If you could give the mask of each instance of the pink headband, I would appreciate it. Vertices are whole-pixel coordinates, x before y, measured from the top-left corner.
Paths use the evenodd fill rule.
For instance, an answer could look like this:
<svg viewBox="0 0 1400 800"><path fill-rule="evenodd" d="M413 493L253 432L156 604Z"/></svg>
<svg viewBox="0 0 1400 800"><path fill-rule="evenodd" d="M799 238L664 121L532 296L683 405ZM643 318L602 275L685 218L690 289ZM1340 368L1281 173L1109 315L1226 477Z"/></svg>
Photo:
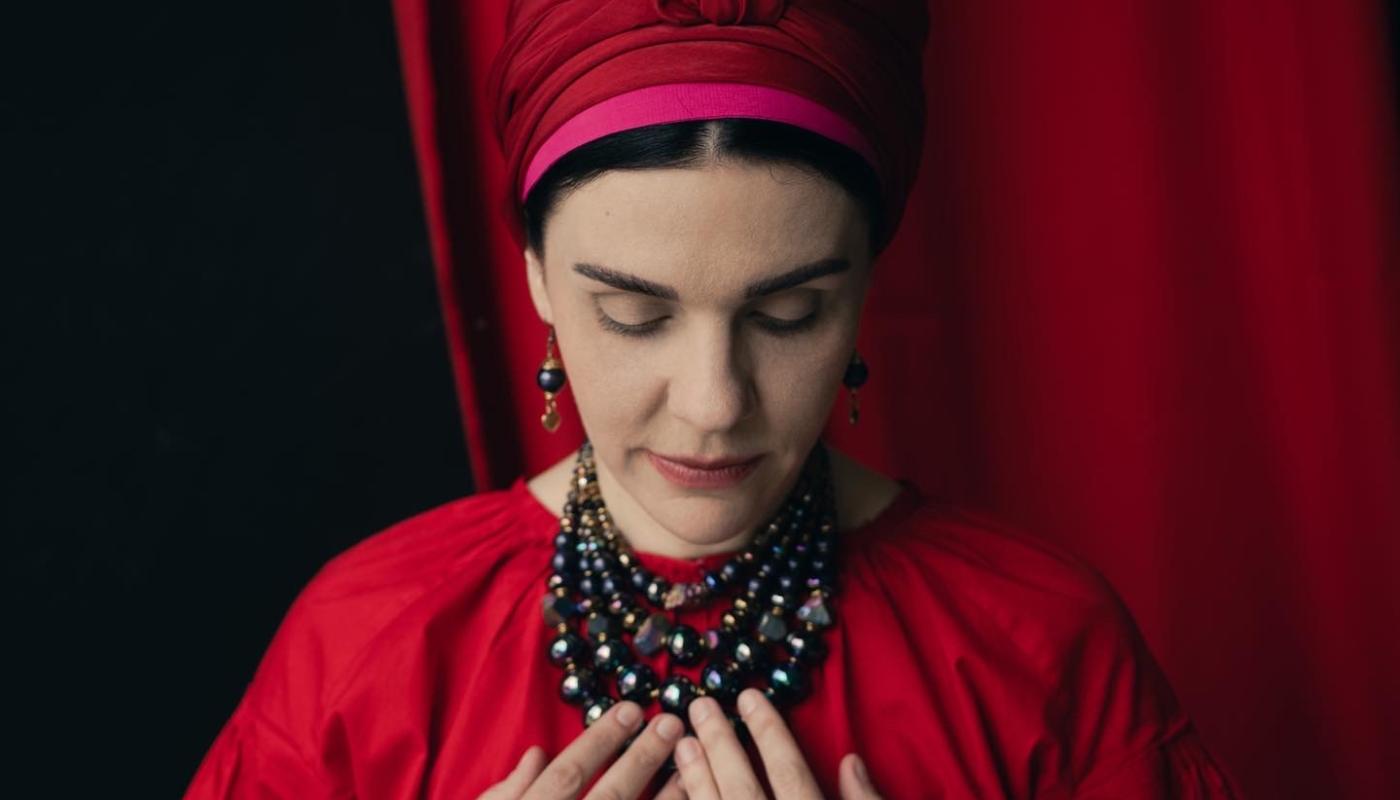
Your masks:
<svg viewBox="0 0 1400 800"><path fill-rule="evenodd" d="M627 92L596 104L570 118L543 142L525 170L520 196L521 202L549 167L574 148L607 135L648 125L683 121L732 117L760 119L786 123L812 131L850 148L865 158L879 174L879 165L873 149L860 131L847 120L824 106L785 90L743 83L676 83L651 86Z"/></svg>

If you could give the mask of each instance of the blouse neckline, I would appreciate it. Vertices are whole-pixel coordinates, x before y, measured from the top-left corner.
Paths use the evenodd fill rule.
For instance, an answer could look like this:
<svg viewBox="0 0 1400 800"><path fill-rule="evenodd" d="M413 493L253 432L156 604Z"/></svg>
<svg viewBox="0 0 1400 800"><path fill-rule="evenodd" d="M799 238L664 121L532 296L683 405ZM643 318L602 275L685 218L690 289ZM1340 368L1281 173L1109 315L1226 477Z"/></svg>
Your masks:
<svg viewBox="0 0 1400 800"><path fill-rule="evenodd" d="M889 503L868 521L856 527L842 530L837 537L838 552L848 551L869 540L887 535L897 529L904 520L923 504L925 499L921 491L908 479L901 477L896 479L902 488ZM699 580L707 570L717 568L732 556L733 552L719 552L696 558L682 558L634 549L638 561L651 572L672 582ZM519 476L508 490L518 495L528 515L532 517L529 523L532 528L537 524L545 541L551 543L558 527L560 511L545 506L529 489L524 476Z"/></svg>

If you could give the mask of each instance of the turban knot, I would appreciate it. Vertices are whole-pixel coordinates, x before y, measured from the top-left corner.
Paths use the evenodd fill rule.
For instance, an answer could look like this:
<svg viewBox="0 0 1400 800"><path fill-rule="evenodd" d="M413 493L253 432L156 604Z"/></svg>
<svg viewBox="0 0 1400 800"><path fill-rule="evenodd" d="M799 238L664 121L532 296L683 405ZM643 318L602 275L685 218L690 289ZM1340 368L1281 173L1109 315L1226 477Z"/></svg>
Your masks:
<svg viewBox="0 0 1400 800"><path fill-rule="evenodd" d="M787 5L786 0L655 0L657 12L663 20L680 25L690 25L710 23L721 25L745 24L774 25L782 16Z"/></svg>

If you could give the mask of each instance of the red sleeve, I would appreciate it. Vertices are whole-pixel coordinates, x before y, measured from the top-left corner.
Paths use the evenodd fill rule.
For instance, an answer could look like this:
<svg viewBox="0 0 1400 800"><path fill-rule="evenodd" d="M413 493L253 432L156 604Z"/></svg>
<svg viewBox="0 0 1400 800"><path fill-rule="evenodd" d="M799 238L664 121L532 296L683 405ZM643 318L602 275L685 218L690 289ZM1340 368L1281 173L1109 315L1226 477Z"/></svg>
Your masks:
<svg viewBox="0 0 1400 800"><path fill-rule="evenodd" d="M1194 799L1230 800L1242 796L1233 781L1206 750L1190 719L1180 707L1173 692L1131 616L1107 582L1102 583L1104 601L1088 621L1067 663L1059 702L1065 714L1069 773L1076 777L1070 796L1078 800L1161 800Z"/></svg>
<svg viewBox="0 0 1400 800"><path fill-rule="evenodd" d="M352 796L332 788L332 783L308 757L301 745L289 734L245 705L240 705L221 731L205 757L185 795L187 800L221 798L263 798L281 800L315 800Z"/></svg>

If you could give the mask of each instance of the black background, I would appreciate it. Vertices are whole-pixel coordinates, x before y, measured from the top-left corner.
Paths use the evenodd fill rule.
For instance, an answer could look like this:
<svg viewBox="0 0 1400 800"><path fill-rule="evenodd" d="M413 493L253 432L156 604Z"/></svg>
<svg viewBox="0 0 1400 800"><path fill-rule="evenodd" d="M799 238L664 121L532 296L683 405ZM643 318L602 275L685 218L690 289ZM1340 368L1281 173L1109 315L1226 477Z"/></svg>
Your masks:
<svg viewBox="0 0 1400 800"><path fill-rule="evenodd" d="M4 511L7 644L11 694L0 706L16 745L6 745L6 796L176 797L241 694L268 640L295 593L327 558L382 527L472 490L432 273L388 2L317 5L229 3L62 5L4 33L24 40L24 55L7 73L3 112L8 207L5 278L7 463ZM33 787L13 794L13 777Z"/></svg>
<svg viewBox="0 0 1400 800"><path fill-rule="evenodd" d="M430 265L388 2L46 5L40 19L11 20L4 36L4 272L6 463L4 513L5 662L6 796L177 797L237 701L279 619L300 586L331 556L384 526L472 490Z"/></svg>

